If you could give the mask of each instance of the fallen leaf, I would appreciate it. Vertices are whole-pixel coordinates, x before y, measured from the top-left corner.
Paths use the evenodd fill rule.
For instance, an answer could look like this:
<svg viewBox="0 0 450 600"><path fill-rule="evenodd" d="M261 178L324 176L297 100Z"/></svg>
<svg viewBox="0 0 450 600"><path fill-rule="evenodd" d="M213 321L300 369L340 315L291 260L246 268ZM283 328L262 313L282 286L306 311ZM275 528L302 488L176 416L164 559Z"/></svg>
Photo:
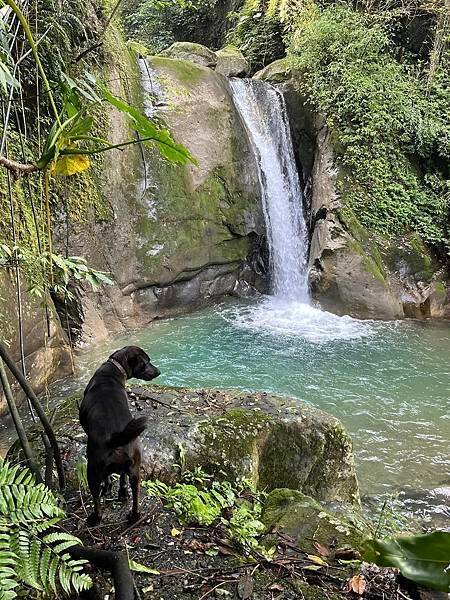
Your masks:
<svg viewBox="0 0 450 600"><path fill-rule="evenodd" d="M312 555L308 554L307 557L309 560L318 565L323 566L328 566L328 565L321 557L314 555Z"/></svg>
<svg viewBox="0 0 450 600"><path fill-rule="evenodd" d="M178 530L177 528L173 527L171 530L171 535L172 537L176 537L181 535L182 531Z"/></svg>
<svg viewBox="0 0 450 600"><path fill-rule="evenodd" d="M269 588L269 590L274 591L278 591L283 592L285 589L281 584L277 583L273 583Z"/></svg>
<svg viewBox="0 0 450 600"><path fill-rule="evenodd" d="M361 556L359 552L358 551L351 548L338 548L335 552L335 557L336 559L347 560L360 560Z"/></svg>
<svg viewBox="0 0 450 600"><path fill-rule="evenodd" d="M363 575L354 575L349 581L349 588L354 592L360 595L364 594L366 587L366 582Z"/></svg>
<svg viewBox="0 0 450 600"><path fill-rule="evenodd" d="M159 575L160 573L159 571L146 566L133 560L129 559L129 567L132 571L145 573L155 575Z"/></svg>
<svg viewBox="0 0 450 600"><path fill-rule="evenodd" d="M234 551L230 548L226 546L218 546L218 551L219 549L220 554L227 556L233 556L235 555L235 551Z"/></svg>
<svg viewBox="0 0 450 600"><path fill-rule="evenodd" d="M326 547L319 543L320 542L315 541L314 544L315 547L321 556L328 557L330 554L330 550Z"/></svg>

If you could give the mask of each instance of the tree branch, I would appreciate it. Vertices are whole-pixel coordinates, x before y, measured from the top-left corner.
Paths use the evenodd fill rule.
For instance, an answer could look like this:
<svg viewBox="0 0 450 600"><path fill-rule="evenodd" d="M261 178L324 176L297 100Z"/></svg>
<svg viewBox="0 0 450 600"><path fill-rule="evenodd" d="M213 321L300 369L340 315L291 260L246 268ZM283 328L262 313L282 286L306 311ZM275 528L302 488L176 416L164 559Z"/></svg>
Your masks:
<svg viewBox="0 0 450 600"><path fill-rule="evenodd" d="M20 163L13 160L9 159L4 156L0 156L0 165L15 173L16 175L21 174L29 174L37 171L40 169L36 165L29 163Z"/></svg>

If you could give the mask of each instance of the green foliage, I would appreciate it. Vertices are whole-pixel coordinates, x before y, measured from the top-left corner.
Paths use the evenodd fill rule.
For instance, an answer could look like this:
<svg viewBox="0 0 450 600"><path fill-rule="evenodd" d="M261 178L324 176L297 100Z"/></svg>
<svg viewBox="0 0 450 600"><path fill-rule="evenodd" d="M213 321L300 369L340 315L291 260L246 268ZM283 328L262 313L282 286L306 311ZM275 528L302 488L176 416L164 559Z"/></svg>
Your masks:
<svg viewBox="0 0 450 600"><path fill-rule="evenodd" d="M448 243L448 214L450 199L450 184L448 178L448 163L450 156L450 61L447 53L430 82L426 67L418 64L414 68L405 61L401 62L395 57L391 41L389 13L371 15L358 12L345 5L335 5L321 10L315 3L309 3L299 14L290 42L290 55L293 66L300 71L301 82L311 103L326 116L327 122L334 134L334 144L343 168L343 175L339 183L345 201L354 211L363 225L382 234L394 236L416 230L428 244Z"/></svg>
<svg viewBox="0 0 450 600"><path fill-rule="evenodd" d="M429 534L406 537L400 537L381 541L376 539L370 540L365 544L363 556L364 560L375 563L380 566L398 568L405 577L412 580L421 585L445 592L450 593L450 532L437 531Z"/></svg>
<svg viewBox="0 0 450 600"><path fill-rule="evenodd" d="M145 45L152 54L157 54L176 41L195 41L208 45L214 46L215 36L208 26L211 15L219 3L217 0L145 0L141 2L137 0L130 0L123 10L123 19L126 30L130 38Z"/></svg>
<svg viewBox="0 0 450 600"><path fill-rule="evenodd" d="M283 37L288 23L281 21L279 12L270 6L270 2L254 0L246 0L242 9L237 13L232 14L231 18L234 25L233 29L228 36L228 43L238 46L249 62L250 68L253 73L274 61L285 56L285 47Z"/></svg>
<svg viewBox="0 0 450 600"><path fill-rule="evenodd" d="M17 260L29 282L29 293L40 299L45 299L47 291L59 294L66 295L68 299L74 298L68 287L70 283L81 282L87 283L93 291L99 290L100 285L112 285L113 281L109 277L107 273L90 268L84 258L75 256L65 257L59 254L52 253L50 262L49 253L44 251L38 255L27 247L12 247L0 242L0 266L12 268ZM44 283L43 274L48 272L50 263L52 265L54 281L51 285Z"/></svg>
<svg viewBox="0 0 450 600"><path fill-rule="evenodd" d="M265 526L260 520L264 495L256 493L250 482L244 481L233 487L229 481L213 481L202 469L198 468L191 472L187 471L183 475L183 482L169 486L160 481L147 481L142 484L149 495L163 499L167 508L174 510L181 523L185 525L194 523L205 526L210 526L217 522L222 523L231 539L237 541L247 554L256 551L270 558L270 552L260 545L258 539L265 531Z"/></svg>
<svg viewBox="0 0 450 600"><path fill-rule="evenodd" d="M9 600L22 595L31 588L47 594L56 593L59 584L66 593L77 592L90 587L91 579L82 572L85 560L73 560L67 552L68 548L82 543L77 538L56 529L56 525L65 515L52 492L42 484L36 484L28 469L21 469L17 466L13 467L3 462L0 466L0 600Z"/></svg>

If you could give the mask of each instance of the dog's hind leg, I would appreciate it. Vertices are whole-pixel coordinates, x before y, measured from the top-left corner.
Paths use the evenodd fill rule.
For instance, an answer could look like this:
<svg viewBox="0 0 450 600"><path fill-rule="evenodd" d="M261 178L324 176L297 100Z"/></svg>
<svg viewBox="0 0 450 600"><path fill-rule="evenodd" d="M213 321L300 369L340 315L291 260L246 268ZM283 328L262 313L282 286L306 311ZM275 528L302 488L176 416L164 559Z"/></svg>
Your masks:
<svg viewBox="0 0 450 600"><path fill-rule="evenodd" d="M101 522L102 516L101 509L100 496L102 480L99 476L99 471L98 466L94 469L88 462L87 474L88 484L93 500L94 505L94 509L93 513L89 516L87 520L87 524L91 526L97 525Z"/></svg>
<svg viewBox="0 0 450 600"><path fill-rule="evenodd" d="M118 501L123 502L125 502L128 498L129 497L127 484L127 477L126 473L122 472L120 475L120 479L118 497Z"/></svg>
<svg viewBox="0 0 450 600"><path fill-rule="evenodd" d="M132 493L132 510L129 516L129 522L136 522L140 517L139 507L140 501L139 494L140 496L140 466L139 464L130 468L130 485Z"/></svg>

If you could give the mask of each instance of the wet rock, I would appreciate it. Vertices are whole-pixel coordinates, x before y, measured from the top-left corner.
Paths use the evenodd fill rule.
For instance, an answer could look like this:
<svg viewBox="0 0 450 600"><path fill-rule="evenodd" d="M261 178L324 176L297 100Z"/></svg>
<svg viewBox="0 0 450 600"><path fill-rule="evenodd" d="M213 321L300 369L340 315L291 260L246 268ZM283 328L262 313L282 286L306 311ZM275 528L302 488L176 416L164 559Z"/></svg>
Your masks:
<svg viewBox="0 0 450 600"><path fill-rule="evenodd" d="M319 544L327 554L324 559L333 557L337 549L348 548L358 548L368 531L367 527L360 513L351 505L332 503L323 505L313 498L295 490L283 488L273 490L268 496L264 505L262 516L262 520L268 529L285 535L292 539L292 544L313 555L321 554L315 544ZM266 543L270 544L274 538L269 534L266 538Z"/></svg>
<svg viewBox="0 0 450 600"><path fill-rule="evenodd" d="M201 467L217 477L234 481L244 478L250 479L261 489L271 490L282 487L298 490L322 501L338 501L359 505L359 496L350 438L338 420L295 399L260 393L249 394L237 391L195 390L176 388L140 387L132 388L131 397L140 416L149 415L149 427L142 437L143 449L143 473L146 478L159 478L165 481L175 481L180 475L180 470ZM85 449L78 442L81 429L75 421L68 427L66 418L64 426L59 433L62 439L66 436L64 452L71 472Z"/></svg>
<svg viewBox="0 0 450 600"><path fill-rule="evenodd" d="M26 372L29 381L37 393L42 392L51 381L68 375L71 371L71 364L69 347L54 306L50 301L47 314L41 303L37 298L33 298L27 291L27 284L22 281L22 294L21 298L22 308L23 346ZM3 342L7 344L11 353L17 364L21 361L18 305L15 281L6 273L0 276L0 335ZM16 397L20 404L25 398L18 386L13 387L17 390ZM0 414L6 409L6 401L0 392Z"/></svg>
<svg viewBox="0 0 450 600"><path fill-rule="evenodd" d="M281 83L287 81L291 79L292 72L289 63L288 58L283 58L275 61L271 63L256 73L252 78L273 83Z"/></svg>
<svg viewBox="0 0 450 600"><path fill-rule="evenodd" d="M189 61L202 66L214 68L217 64L218 58L214 52L205 46L197 43L189 42L176 42L167 49L160 53L160 56L173 59Z"/></svg>
<svg viewBox="0 0 450 600"><path fill-rule="evenodd" d="M150 111L157 107L158 115L167 125L176 141L185 145L196 159L198 164L173 165L162 159L158 151L128 147L118 156L104 156L107 175L103 184L103 192L113 213L113 219L80 227L74 222L71 232L69 254L84 256L93 267L110 272L116 284L96 293L80 294L82 306L75 312L83 315L82 342L92 343L120 331L144 326L156 318L170 316L208 304L226 294L238 294L247 289L252 293L265 290L264 274L253 272L254 256L259 250L264 228L256 164L245 130L234 107L226 79L209 68L190 61L158 56L140 62L141 71L131 60L127 66L133 103ZM112 113L110 139L118 143L129 137L128 125L122 114ZM110 73L116 95L126 97L128 92L119 72ZM65 248L64 222L61 224L61 245ZM142 75L146 94L138 83Z"/></svg>
<svg viewBox="0 0 450 600"><path fill-rule="evenodd" d="M249 69L249 65L243 54L237 47L231 46L226 46L215 53L217 58L217 64L215 68L216 72L227 77L242 77L248 75Z"/></svg>

